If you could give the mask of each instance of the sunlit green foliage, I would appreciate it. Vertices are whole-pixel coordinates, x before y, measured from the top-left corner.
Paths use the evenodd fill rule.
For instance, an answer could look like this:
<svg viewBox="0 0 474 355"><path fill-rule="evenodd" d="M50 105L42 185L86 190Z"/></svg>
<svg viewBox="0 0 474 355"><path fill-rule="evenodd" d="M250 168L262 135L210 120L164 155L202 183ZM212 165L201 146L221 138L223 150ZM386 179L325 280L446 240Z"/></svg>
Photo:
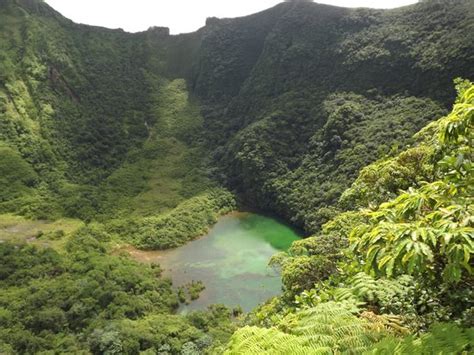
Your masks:
<svg viewBox="0 0 474 355"><path fill-rule="evenodd" d="M127 241L142 249L149 249L154 250L171 248L179 246L206 233L211 225L216 223L218 217L235 209L236 205L235 199L233 195L224 189L214 189L206 193L187 200L174 209L167 213L151 217L114 220L107 223L107 228L113 233L119 235L122 239Z"/></svg>
<svg viewBox="0 0 474 355"><path fill-rule="evenodd" d="M432 162L434 151L432 146L424 145L420 145L415 147L411 148L394 158L383 160L370 165L362 169L357 179L350 188L343 193L339 201L340 206L346 209L353 209L363 207L376 206L397 196L399 191L414 186L418 186L421 181L429 181L434 178L434 174Z"/></svg>
<svg viewBox="0 0 474 355"><path fill-rule="evenodd" d="M69 216L83 219L108 218L115 213L149 215L174 208L186 198L197 195L208 187L207 175L211 175L239 192L251 205L275 212L313 233L335 215L334 204L364 166L411 143L411 135L429 121L442 114L452 95L447 86L454 76L469 76L472 42L462 33L468 33L470 8L462 2L454 4L422 4L388 12L366 9L349 10L308 3L282 4L256 15L230 21L208 20L208 31L170 37L165 29L155 28L136 34L77 25L63 18L42 1L5 1L1 9L0 56L0 137L34 169L41 183L35 194L5 205L4 210L39 217ZM397 186L389 186L388 196L392 197ZM350 198L342 208L352 208Z"/></svg>
<svg viewBox="0 0 474 355"><path fill-rule="evenodd" d="M123 165L108 177L97 192L101 199L99 208L102 219L115 218L120 215L150 216L172 209L185 200L201 193L216 184L207 179L205 161L206 151L201 142L196 139L202 130L202 121L197 104L190 98L184 80L176 80L162 84L160 91L154 98L154 110L158 120L157 125L148 127L148 136L142 147L129 152Z"/></svg>
<svg viewBox="0 0 474 355"><path fill-rule="evenodd" d="M168 312L177 306L178 301L167 280L158 280L159 270L153 270L126 260L104 255L99 247L77 246L74 251L66 256L60 255L51 249L39 250L33 247L23 246L19 248L6 244L1 244L1 278L2 295L0 301L0 307L8 318L0 327L0 338L6 343L11 345L17 353L34 353L41 350L74 351L71 345L79 347L81 341L73 334L82 330L92 331L96 326L112 319L124 317L134 319L150 312Z"/></svg>
<svg viewBox="0 0 474 355"><path fill-rule="evenodd" d="M357 317L358 309L349 303L335 303L330 302L287 316L275 327L270 328L246 327L240 329L233 335L225 354L310 354L314 353L329 354L336 352L342 352L361 353L383 337L391 333L397 333L390 320L375 316L371 317Z"/></svg>
<svg viewBox="0 0 474 355"><path fill-rule="evenodd" d="M451 114L439 122L439 150L443 157L437 164L436 176L440 179L426 184L417 189L412 188L392 201L381 205L379 209L370 213L370 224L356 228L351 237L354 241L354 248L364 254L368 269L385 274L389 276L406 273L428 276L435 281L441 274L446 282L458 282L464 277L472 277L471 256L474 252L473 198L474 194L473 144L474 134L474 86L471 85L462 92L455 105Z"/></svg>
<svg viewBox="0 0 474 355"><path fill-rule="evenodd" d="M270 265L281 268L282 279L286 298L292 299L300 293L313 287L315 283L326 280L340 273L341 269L338 264L344 263L348 263L349 259L345 250L349 244L347 236L355 225L363 222L367 219L360 212L346 212L340 214L323 226L323 233L318 235L294 242L288 251L276 255L270 260Z"/></svg>
<svg viewBox="0 0 474 355"><path fill-rule="evenodd" d="M226 22L212 22L212 28L220 31L210 33L203 43L200 71L193 84L205 105L204 118L212 143L216 143L214 159L221 168L217 175L250 203L279 214L311 233L317 233L323 224L337 214L334 208L340 196L356 178L360 169L381 158L393 157L416 141L411 136L429 122L445 114L455 93L447 89L456 76L472 77L472 63L473 44L468 38L473 9L466 1L452 3L438 2L416 5L388 11L369 9L346 9L308 3L284 4L254 16L258 23L250 18ZM423 168L430 154L419 150L398 163L404 169L398 173L401 181L406 174L415 179L430 173L422 169L413 175L410 167ZM388 186L387 199L395 198L400 180ZM352 201L347 200L342 209L353 209ZM256 56L254 47L262 49ZM397 165L386 168L397 170ZM243 25L252 30L243 31ZM408 188L406 182L400 188Z"/></svg>
<svg viewBox="0 0 474 355"><path fill-rule="evenodd" d="M311 98L295 107L291 104L277 112L261 119L242 130L232 141L224 158L227 165L225 171L233 187L262 207L277 211L310 232L315 232L336 214L334 208L341 194L355 178L362 167L387 154L391 154L412 141L411 136L431 120L440 116L445 112L432 100L409 97L376 97L357 95L353 93L343 93L330 96L316 109ZM313 109L305 120L312 122L313 126L301 119L306 115L298 111ZM303 139L302 127L308 127L303 132L309 136ZM355 207L348 202L349 209Z"/></svg>
<svg viewBox="0 0 474 355"><path fill-rule="evenodd" d="M464 353L468 353L474 350L474 328L463 329L451 323L441 323L433 326L428 333L424 334L419 338L415 338L411 336L403 339L387 338L376 344L365 353L369 354L433 354L454 353L459 354Z"/></svg>
<svg viewBox="0 0 474 355"><path fill-rule="evenodd" d="M167 348L174 353L181 351L186 343L191 342L200 350L224 343L233 330L230 320L230 310L224 308L214 309L205 315L209 319L204 323L196 322L198 316L187 318L170 314L178 305L178 296L171 286L171 282L160 278L160 269L155 266L147 266L135 263L126 258L110 256L104 253L103 243L109 238L106 233L95 228L84 228L71 237L71 241L67 246L68 254L62 255L51 249L38 249L27 245L17 246L0 243L0 348L2 353L37 353L43 351L101 354L108 351L112 353L123 352L133 354L149 349L155 351Z"/></svg>
<svg viewBox="0 0 474 355"><path fill-rule="evenodd" d="M187 85L183 79L169 80L165 60L173 61L174 44L168 48L169 54L160 48L171 38L150 33L134 34L73 24L54 11L43 1L5 1L0 8L0 73L0 140L3 149L10 149L32 169L33 181L24 175L27 187L21 187L21 179L0 192L1 207L4 211L17 213L35 218L55 218L66 216L90 221L99 217L108 218L115 213L148 215L172 209L187 198L197 195L213 185L207 179L204 161L206 154L201 141L196 138L202 128L203 123L197 102L188 93ZM9 153L0 164L0 171L6 179L7 164L13 164ZM190 40L179 42L185 49Z"/></svg>
<svg viewBox="0 0 474 355"><path fill-rule="evenodd" d="M249 353L272 352L330 353L340 345L340 332L333 331L325 337L310 333L311 326L307 325L308 332L296 334L275 329L287 318L304 316L308 311L324 316L322 308L337 302L348 302L368 310L359 314L362 319L378 319L383 330L388 326L396 335L383 334L371 343L364 342L364 334L353 333L351 352L356 353L430 353L471 351L474 343L472 328L473 288L472 261L474 232L472 223L473 179L472 175L474 103L474 85L467 81L457 81L458 97L451 114L428 126L417 135L421 141L420 145L402 153L397 157L373 164L363 170L354 185L342 196L359 202L355 205L373 209L341 213L324 226L322 234L295 243L288 252L275 256L272 262L281 266L285 293L281 298L259 308L249 320L255 324L274 328L244 328L235 333L229 345L229 351ZM386 200L404 186L409 188L407 192L398 191L398 197L377 206L377 202ZM409 332L425 332L431 327L430 331L418 337L413 335L403 338ZM390 178L390 173L398 166L406 169ZM323 341L333 342L330 348L323 349ZM457 322L437 325L436 322ZM352 247L348 248L349 234ZM370 192L369 185L377 187ZM329 325L333 318L326 320Z"/></svg>
<svg viewBox="0 0 474 355"><path fill-rule="evenodd" d="M296 296L294 303L297 309L303 309L310 308L329 301L349 301L360 305L378 314L393 314L400 315L400 324L414 332L426 329L435 322L449 322L455 317L461 319L469 314L466 303L462 304L458 301L465 297L469 297L470 291L464 292L454 289L437 288L407 275L403 275L395 279L375 278L362 272L350 277L339 278L339 283L323 282L316 284L314 288L302 292ZM450 292L457 292L457 295L450 295ZM471 325L468 321L466 325Z"/></svg>
<svg viewBox="0 0 474 355"><path fill-rule="evenodd" d="M173 37L164 29L155 28L137 34L73 24L40 0L0 0L0 211L21 214L15 224L3 223L0 246L0 353L190 353L222 352L235 327L230 321L232 311L220 306L182 316L172 315L180 301L196 298L203 285L195 281L186 292L172 289L170 280L162 280L159 267L139 265L122 256L109 256L109 246L126 242L143 249L164 249L179 246L205 233L219 216L237 207L234 195L218 186L224 184L241 198L243 204L274 212L314 234L273 259L273 265L281 268L285 294L266 303L247 318L251 326L237 331L226 350L230 353L392 352L427 353L472 351L473 287L472 271L473 233L472 208L473 86L467 81L458 81L459 98L451 115L413 135L426 124L444 114L453 94L447 87L454 77L472 75L472 7L469 2L426 2L393 11L336 8L303 1L286 2L259 14L233 20L209 19L205 30ZM423 332L440 320L458 323L434 325L431 333L406 337L406 331ZM82 221L60 220L66 215ZM25 221L25 217L46 221Z"/></svg>

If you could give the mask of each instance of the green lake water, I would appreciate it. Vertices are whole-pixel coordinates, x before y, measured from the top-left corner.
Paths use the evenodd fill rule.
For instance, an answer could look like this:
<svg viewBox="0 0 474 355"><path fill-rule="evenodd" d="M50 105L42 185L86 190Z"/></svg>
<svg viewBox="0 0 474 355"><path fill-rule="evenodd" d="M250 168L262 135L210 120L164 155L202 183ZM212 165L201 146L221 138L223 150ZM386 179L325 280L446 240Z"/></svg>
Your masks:
<svg viewBox="0 0 474 355"><path fill-rule="evenodd" d="M272 218L250 213L234 213L221 218L207 235L184 246L176 249L160 253L154 261L159 263L164 270L164 275L172 278L174 284L178 286L196 280L200 280L205 284L206 288L201 294L199 299L187 305L182 307L182 311L202 309L211 304L221 303L231 307L239 305L247 312L260 303L275 295L281 294L281 282L278 273L267 266L271 256L280 251L287 250L293 241L299 239L299 235L291 228Z"/></svg>

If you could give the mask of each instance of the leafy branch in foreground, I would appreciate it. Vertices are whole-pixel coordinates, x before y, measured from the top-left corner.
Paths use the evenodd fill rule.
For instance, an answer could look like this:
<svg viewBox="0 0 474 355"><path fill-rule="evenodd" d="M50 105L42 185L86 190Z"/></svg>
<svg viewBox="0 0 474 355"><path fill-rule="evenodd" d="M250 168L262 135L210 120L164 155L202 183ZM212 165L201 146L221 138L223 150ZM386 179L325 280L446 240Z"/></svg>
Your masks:
<svg viewBox="0 0 474 355"><path fill-rule="evenodd" d="M474 177L473 159L474 117L474 86L471 84L463 90L450 115L439 122L439 151L444 157L437 162L439 180L429 183L417 189L410 189L392 201L381 205L377 211L367 212L370 219L369 223L355 228L351 234L353 250L363 255L367 270L390 276L402 274L424 274L434 280L441 274L447 283L460 282L463 277L472 276L471 256L474 251L473 187Z"/></svg>

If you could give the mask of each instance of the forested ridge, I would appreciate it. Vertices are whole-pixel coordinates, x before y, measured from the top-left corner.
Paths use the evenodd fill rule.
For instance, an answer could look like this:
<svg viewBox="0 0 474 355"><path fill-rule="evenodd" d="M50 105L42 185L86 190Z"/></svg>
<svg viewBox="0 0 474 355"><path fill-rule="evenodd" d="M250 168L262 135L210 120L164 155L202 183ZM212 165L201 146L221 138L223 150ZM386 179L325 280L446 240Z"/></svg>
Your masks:
<svg viewBox="0 0 474 355"><path fill-rule="evenodd" d="M468 353L474 349L472 255L474 247L472 174L474 99L472 80L474 76L474 3L470 1L427 1L394 10L349 9L300 1L288 1L254 15L233 19L209 18L198 32L171 36L168 29L155 26L140 34L75 24L40 0L0 0L0 353L145 353L149 354L248 353ZM288 252L273 256L271 266L281 270L283 293L246 315L217 304L208 310L175 315L179 304L196 298L203 286L196 283L177 289L162 275L159 265L140 265L121 252L123 244L149 250L175 248L205 233L221 216L240 207L274 214L302 229L309 237L294 243Z"/></svg>

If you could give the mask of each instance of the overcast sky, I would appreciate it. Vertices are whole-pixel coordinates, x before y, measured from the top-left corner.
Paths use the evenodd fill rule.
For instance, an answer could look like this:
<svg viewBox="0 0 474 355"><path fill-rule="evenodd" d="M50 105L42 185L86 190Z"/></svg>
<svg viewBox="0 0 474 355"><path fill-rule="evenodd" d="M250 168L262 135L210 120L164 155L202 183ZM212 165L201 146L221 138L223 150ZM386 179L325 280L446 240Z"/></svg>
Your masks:
<svg viewBox="0 0 474 355"><path fill-rule="evenodd" d="M45 1L58 11L75 22L113 28L122 28L127 31L134 32L146 30L151 26L160 26L169 27L172 34L191 32L203 26L207 17L236 17L251 14L273 6L283 1L280 0L148 0L47 0ZM359 7L390 8L408 5L417 2L417 0L318 0L316 2L348 7Z"/></svg>

